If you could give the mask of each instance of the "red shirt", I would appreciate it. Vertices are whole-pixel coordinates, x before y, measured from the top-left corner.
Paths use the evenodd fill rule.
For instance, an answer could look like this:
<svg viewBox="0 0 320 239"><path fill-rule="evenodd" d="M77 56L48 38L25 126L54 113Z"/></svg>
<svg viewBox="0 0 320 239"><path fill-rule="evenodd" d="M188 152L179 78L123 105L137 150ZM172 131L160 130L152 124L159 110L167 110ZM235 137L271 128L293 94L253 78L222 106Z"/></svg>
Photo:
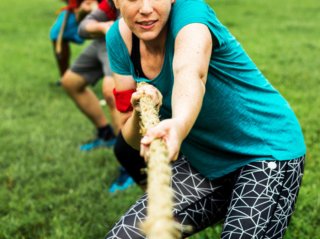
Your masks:
<svg viewBox="0 0 320 239"><path fill-rule="evenodd" d="M84 0L68 0L68 4L66 8L70 10L72 10L78 8ZM101 2L101 0L98 0L98 2Z"/></svg>
<svg viewBox="0 0 320 239"><path fill-rule="evenodd" d="M110 20L115 20L117 17L117 13L116 9L112 8L107 0L102 0L99 4L99 9L103 11Z"/></svg>
<svg viewBox="0 0 320 239"><path fill-rule="evenodd" d="M70 10L74 9L80 6L83 0L68 0L68 4L67 8Z"/></svg>

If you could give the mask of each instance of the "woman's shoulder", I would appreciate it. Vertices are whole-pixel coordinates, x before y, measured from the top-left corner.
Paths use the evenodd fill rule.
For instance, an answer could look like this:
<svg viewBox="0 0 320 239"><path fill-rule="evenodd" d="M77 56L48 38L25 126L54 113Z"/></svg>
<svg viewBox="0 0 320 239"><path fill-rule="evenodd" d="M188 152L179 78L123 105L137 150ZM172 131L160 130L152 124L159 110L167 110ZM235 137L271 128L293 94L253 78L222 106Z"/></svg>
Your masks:
<svg viewBox="0 0 320 239"><path fill-rule="evenodd" d="M106 41L107 51L109 59L111 70L116 73L123 75L130 75L131 62L130 57L130 53L132 43L130 41L131 38L129 29L121 18L113 24L107 33L106 37Z"/></svg>
<svg viewBox="0 0 320 239"><path fill-rule="evenodd" d="M171 29L173 30L173 34L175 37L179 30L185 26L192 23L207 23L209 18L212 17L210 14L208 6L204 1L200 0L176 0L172 7L172 10L170 19Z"/></svg>
<svg viewBox="0 0 320 239"><path fill-rule="evenodd" d="M123 18L121 18L114 22L114 23L108 31L106 35L106 40L108 45L108 43L118 44L122 42L123 41L128 48L128 45L131 41L131 34L132 34L126 23L124 22Z"/></svg>
<svg viewBox="0 0 320 239"><path fill-rule="evenodd" d="M173 9L173 14L177 13L180 14L184 14L182 15L193 17L191 16L203 15L203 12L200 11L206 11L208 7L208 5L205 1L201 0L176 0L173 6L172 11ZM199 9L200 13L198 11ZM189 14L192 13L194 14Z"/></svg>
<svg viewBox="0 0 320 239"><path fill-rule="evenodd" d="M132 38L132 33L127 25L124 21L123 18L121 18L116 21L115 22L109 30L106 36L107 47L108 46L115 47L119 47L119 43L121 45L123 45L123 43L128 50L128 52L132 52L131 51L132 42L131 44Z"/></svg>
<svg viewBox="0 0 320 239"><path fill-rule="evenodd" d="M234 38L226 27L221 23L213 9L210 5L203 0L177 0L173 5L171 19L171 33L175 39L180 30L189 24L196 23L200 23L206 25L209 29L212 34L216 39L219 46L223 45L227 42L234 39Z"/></svg>
<svg viewBox="0 0 320 239"><path fill-rule="evenodd" d="M128 50L128 52L131 52L132 42L132 33L131 31L125 22L123 18L119 19L119 31L122 38Z"/></svg>

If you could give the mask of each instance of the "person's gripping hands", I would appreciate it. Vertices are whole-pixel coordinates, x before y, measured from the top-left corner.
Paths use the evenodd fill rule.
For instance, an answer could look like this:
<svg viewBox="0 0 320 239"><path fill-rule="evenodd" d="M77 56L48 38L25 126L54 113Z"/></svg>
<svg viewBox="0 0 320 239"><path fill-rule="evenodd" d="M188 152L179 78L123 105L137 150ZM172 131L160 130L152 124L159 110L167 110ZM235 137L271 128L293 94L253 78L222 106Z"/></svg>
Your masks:
<svg viewBox="0 0 320 239"><path fill-rule="evenodd" d="M181 143L183 139L182 134L179 130L180 129L179 125L180 123L175 119L167 119L162 121L156 126L148 130L145 135L142 139L140 145L140 151L141 155L146 159L148 158L148 150L151 143L154 139L160 138L164 140L168 148L169 154L170 159L175 160L178 156ZM135 112L140 114L140 110L139 101L143 96L148 96L152 101L157 109L159 109L162 103L162 96L158 89L151 85L144 85L137 88L137 92L133 93L131 100L131 103Z"/></svg>

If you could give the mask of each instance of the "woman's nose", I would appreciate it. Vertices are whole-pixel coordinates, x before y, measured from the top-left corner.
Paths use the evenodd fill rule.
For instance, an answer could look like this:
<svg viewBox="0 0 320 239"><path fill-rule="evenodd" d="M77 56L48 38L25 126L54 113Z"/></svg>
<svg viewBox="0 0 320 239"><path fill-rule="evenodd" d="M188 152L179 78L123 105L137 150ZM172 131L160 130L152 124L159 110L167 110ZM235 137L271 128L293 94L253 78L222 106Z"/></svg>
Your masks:
<svg viewBox="0 0 320 239"><path fill-rule="evenodd" d="M153 9L152 4L152 0L142 0L142 4L140 9L139 12L140 14L147 15L151 13L152 13Z"/></svg>

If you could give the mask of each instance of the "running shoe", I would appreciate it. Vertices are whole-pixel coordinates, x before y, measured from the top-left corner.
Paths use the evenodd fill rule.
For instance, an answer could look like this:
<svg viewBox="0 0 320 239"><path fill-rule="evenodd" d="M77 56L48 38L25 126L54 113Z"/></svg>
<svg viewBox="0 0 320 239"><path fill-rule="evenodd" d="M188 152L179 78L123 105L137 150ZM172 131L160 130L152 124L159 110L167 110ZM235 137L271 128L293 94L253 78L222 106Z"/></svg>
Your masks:
<svg viewBox="0 0 320 239"><path fill-rule="evenodd" d="M113 147L116 141L116 139L115 137L108 140L100 139L102 138L97 138L86 143L80 146L80 150L83 151L89 151L98 148L105 147L109 148Z"/></svg>
<svg viewBox="0 0 320 239"><path fill-rule="evenodd" d="M113 182L109 189L109 192L112 193L116 192L117 191L121 191L126 189L135 184L135 183L131 176L129 175L125 169L121 167L120 170L120 174L118 178Z"/></svg>

